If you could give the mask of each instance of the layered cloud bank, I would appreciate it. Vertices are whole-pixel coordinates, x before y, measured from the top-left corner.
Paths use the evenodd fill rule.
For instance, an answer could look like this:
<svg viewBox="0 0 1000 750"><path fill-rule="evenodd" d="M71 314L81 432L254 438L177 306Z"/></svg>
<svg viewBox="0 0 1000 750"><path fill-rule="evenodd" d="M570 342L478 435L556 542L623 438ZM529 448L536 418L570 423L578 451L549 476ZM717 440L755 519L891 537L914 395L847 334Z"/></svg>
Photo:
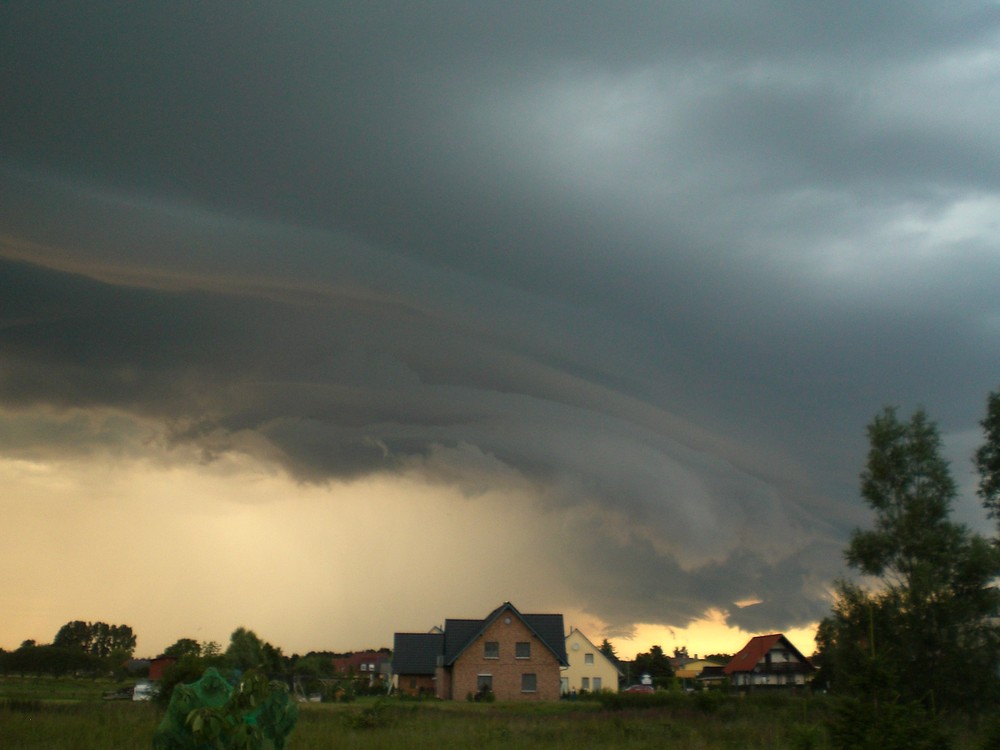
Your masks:
<svg viewBox="0 0 1000 750"><path fill-rule="evenodd" d="M878 10L815 7L793 15L766 2L716 12L675 3L661 9L525 4L242 9L209 4L183 12L111 4L46 8L44 3L2 8L0 172L0 452L10 461L146 461L182 465L239 460L288 474L303 494L281 499L291 515L316 502L311 488L384 480L530 520L545 551L535 561L548 582L525 582L523 596L577 606L622 634L638 623L681 625L716 609L745 630L784 629L822 617L848 532L866 520L856 493L866 422L885 403L924 407L940 420L960 463L987 392L997 385L1000 171L993 124L1000 116L1000 14L992 4L884 5ZM483 564L474 585L489 589L493 566ZM349 492L339 503L374 502Z"/></svg>

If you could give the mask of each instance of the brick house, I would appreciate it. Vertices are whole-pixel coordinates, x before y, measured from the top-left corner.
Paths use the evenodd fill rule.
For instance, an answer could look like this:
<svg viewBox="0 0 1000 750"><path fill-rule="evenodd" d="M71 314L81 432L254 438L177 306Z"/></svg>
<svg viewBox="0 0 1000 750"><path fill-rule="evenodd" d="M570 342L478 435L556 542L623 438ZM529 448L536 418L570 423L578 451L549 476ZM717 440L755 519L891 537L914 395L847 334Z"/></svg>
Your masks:
<svg viewBox="0 0 1000 750"><path fill-rule="evenodd" d="M399 678L399 688L408 692L427 684L427 664L432 651L436 662L433 679L435 694L440 699L464 699L489 689L499 701L535 701L558 700L560 696L560 671L567 665L562 614L522 614L508 601L482 619L446 619L443 633L395 634L394 670Z"/></svg>
<svg viewBox="0 0 1000 750"><path fill-rule="evenodd" d="M383 669L383 665L388 663L391 657L387 651L377 651L369 650L349 654L345 656L332 658L331 662L334 673L340 676L348 676L363 681L370 685L383 680L389 670Z"/></svg>
<svg viewBox="0 0 1000 750"><path fill-rule="evenodd" d="M748 689L759 687L791 687L804 685L815 669L801 652L782 634L772 634L753 637L733 658L722 670L730 679L731 684L739 688Z"/></svg>

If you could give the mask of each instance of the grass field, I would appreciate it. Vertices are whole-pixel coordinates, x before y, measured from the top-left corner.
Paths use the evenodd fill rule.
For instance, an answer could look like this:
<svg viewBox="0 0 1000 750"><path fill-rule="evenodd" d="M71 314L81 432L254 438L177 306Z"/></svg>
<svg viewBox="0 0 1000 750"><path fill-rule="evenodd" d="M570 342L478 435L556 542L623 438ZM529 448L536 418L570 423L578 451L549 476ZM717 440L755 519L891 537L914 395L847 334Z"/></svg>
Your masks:
<svg viewBox="0 0 1000 750"><path fill-rule="evenodd" d="M824 750L830 746L824 723L830 703L820 697L752 696L745 698L726 696L711 701L697 700L697 696L676 695L668 703L650 708L623 707L608 710L592 700L546 704L485 704L422 702L402 702L392 699L362 699L352 704L302 704L298 723L289 740L288 750L321 750L399 748L516 750L523 748L580 750L588 748L672 748L677 750L754 749ZM100 695L117 687L114 683L88 680L29 678L0 678L0 747L21 750L94 750L148 748L163 711L152 704L102 700ZM972 736L957 736L956 748L975 748L979 745Z"/></svg>

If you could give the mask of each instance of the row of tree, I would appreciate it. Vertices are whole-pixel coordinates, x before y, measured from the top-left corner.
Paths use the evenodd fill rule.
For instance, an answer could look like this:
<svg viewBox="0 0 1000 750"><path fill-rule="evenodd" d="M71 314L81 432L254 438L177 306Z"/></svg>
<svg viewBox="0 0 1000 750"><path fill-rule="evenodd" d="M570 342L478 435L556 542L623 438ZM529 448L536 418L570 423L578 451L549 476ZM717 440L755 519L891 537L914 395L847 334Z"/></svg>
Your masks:
<svg viewBox="0 0 1000 750"><path fill-rule="evenodd" d="M53 646L78 650L98 658L121 657L128 658L133 655L136 644L136 637L129 625L112 625L102 622L86 622L77 620L69 622L58 631L53 641Z"/></svg>
<svg viewBox="0 0 1000 750"><path fill-rule="evenodd" d="M285 656L280 648L269 643L247 628L239 627L232 634L225 650L214 640L202 643L190 638L181 638L166 648L161 655L177 659L166 670L161 681L160 699L167 702L176 684L196 681L210 666L233 678L255 669L272 678L290 681L296 678L308 684L333 676L333 658L342 655L332 652L312 652L304 656ZM0 672L17 674L106 676L111 675L122 678L128 677L130 662L134 668L139 669L131 660L136 644L135 635L128 625L111 625L101 622L72 621L63 626L50 644L39 644L33 640L24 641L18 650L7 652L0 649ZM145 672L133 671L132 676L144 676Z"/></svg>
<svg viewBox="0 0 1000 750"><path fill-rule="evenodd" d="M33 640L25 640L17 650L10 652L0 651L0 670L7 672L60 675L70 673L97 674L119 671L133 654L136 644L136 637L129 625L112 625L102 622L86 622L77 620L68 623L60 628L51 644L38 644Z"/></svg>
<svg viewBox="0 0 1000 750"><path fill-rule="evenodd" d="M861 479L861 495L874 514L872 529L855 531L845 552L846 562L865 582L843 580L837 583L833 611L820 625L817 638L824 682L843 699L833 738L839 747L877 748L947 747L947 722L957 714L978 715L993 710L1000 695L1000 590L1000 538L985 538L950 518L958 491L947 461L942 456L942 443L937 427L922 410L902 420L895 409L887 408L868 426L869 451ZM972 459L979 474L978 494L989 516L1000 520L1000 392L990 394L982 424L985 440Z"/></svg>

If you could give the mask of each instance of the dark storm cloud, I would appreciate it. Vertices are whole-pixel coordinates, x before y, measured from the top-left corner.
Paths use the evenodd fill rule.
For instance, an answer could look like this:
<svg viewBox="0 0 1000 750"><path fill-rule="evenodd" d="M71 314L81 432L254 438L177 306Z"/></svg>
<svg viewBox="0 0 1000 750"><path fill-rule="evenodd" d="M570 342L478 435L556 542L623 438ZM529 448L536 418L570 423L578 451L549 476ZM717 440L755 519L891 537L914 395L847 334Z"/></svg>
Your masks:
<svg viewBox="0 0 1000 750"><path fill-rule="evenodd" d="M227 450L257 451L308 482L385 471L422 473L475 488L515 472L537 487L540 510L594 507L597 521L578 530L592 548L573 587L592 612L622 628L639 621L679 622L719 606L745 627L778 628L817 617L849 527L862 521L854 480L863 456L863 424L885 403L924 404L948 431L967 431L997 378L1000 174L994 124L1000 116L996 49L1000 11L975 3L887 3L865 6L760 4L453 3L144 7L133 4L7 3L0 10L0 252L13 260L0 264L0 396L12 414L1 437L8 451L51 435L53 450L105 441L130 418L162 424L169 440L199 446L207 458Z"/></svg>

